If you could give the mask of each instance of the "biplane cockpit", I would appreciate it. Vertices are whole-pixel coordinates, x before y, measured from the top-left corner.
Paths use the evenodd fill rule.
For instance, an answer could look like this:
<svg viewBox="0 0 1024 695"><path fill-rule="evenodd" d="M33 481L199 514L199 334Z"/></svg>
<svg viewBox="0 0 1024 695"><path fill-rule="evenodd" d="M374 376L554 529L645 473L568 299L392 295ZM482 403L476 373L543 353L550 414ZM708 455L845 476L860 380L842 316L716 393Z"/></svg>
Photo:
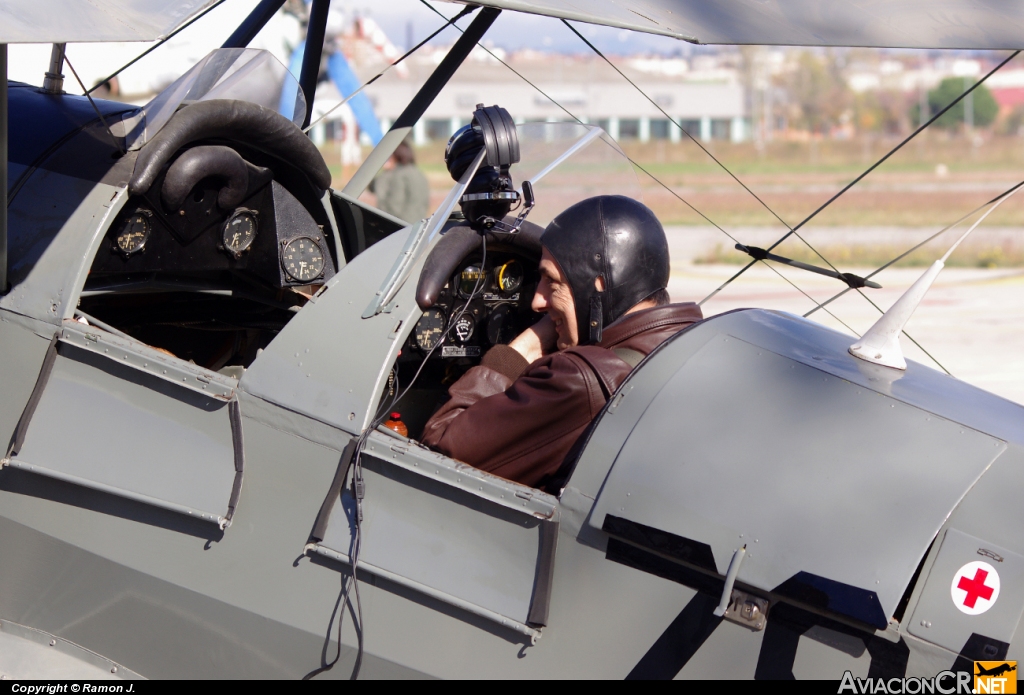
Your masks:
<svg viewBox="0 0 1024 695"><path fill-rule="evenodd" d="M165 40L221 3L142 0L105 3L18 1L0 24L0 76L6 69L6 42L54 44L44 88L18 83L0 91L0 212L0 424L9 440L0 471L0 676L32 677L240 677L391 676L819 678L936 683L947 674L968 686L972 661L1023 658L1024 550L1019 494L1024 478L1024 410L1011 403L898 355L900 330L943 262L937 262L859 341L807 318L761 308L718 314L679 332L633 370L595 419L565 485L549 492L501 478L420 445L423 426L460 375L539 318L532 310L542 227L572 204L602 193L641 198L632 163L603 129L580 122L511 123L517 105L478 106L473 119L502 119L507 147L486 145L451 173L455 184L426 220L396 220L358 198L506 7L711 43L992 49L1019 46L1024 9L967 0L936 9L919 2L787 3L679 0L638 3L650 17L615 2L489 1L467 6L406 56L464 16L476 15L341 192L331 189L331 171L302 128L310 122L331 2L312 0L299 80L266 52L246 48L284 2L262 0L222 45L143 107L64 93L54 82L76 40ZM836 279L849 289L871 287L867 279L741 247L754 259L786 263ZM488 166L501 186L480 190L476 174ZM404 429L383 426L390 412L400 411Z"/></svg>
<svg viewBox="0 0 1024 695"><path fill-rule="evenodd" d="M299 308L344 264L345 252L323 192L330 187L330 173L315 146L290 120L303 117L306 108L296 82L269 54L249 49L217 50L124 122L127 149L141 148L129 188L130 197L109 226L94 258L78 304L79 316L213 371L240 373L284 326ZM270 84L283 83L277 112L260 106L259 86L270 77Z"/></svg>

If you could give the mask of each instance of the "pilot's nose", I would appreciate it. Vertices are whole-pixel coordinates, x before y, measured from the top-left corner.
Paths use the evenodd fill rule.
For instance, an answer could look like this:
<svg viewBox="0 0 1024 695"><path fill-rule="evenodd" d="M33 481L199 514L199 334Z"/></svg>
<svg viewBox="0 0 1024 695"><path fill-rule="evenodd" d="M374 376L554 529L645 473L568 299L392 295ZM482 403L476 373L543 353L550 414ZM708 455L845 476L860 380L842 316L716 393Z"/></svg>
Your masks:
<svg viewBox="0 0 1024 695"><path fill-rule="evenodd" d="M547 312L549 305L549 300L547 296L547 290L548 288L546 280L542 280L538 286L531 303L531 307L533 311L540 313Z"/></svg>

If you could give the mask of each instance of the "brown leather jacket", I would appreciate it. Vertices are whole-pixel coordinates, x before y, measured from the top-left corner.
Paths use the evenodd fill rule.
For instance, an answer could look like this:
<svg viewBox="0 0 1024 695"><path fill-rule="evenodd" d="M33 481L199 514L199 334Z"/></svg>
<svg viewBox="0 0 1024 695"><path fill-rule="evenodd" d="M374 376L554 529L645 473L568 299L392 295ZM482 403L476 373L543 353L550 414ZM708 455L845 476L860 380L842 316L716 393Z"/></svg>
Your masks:
<svg viewBox="0 0 1024 695"><path fill-rule="evenodd" d="M609 398L631 371L631 367L611 350L624 347L646 355L679 330L703 318L699 307L693 303L663 305L626 315L603 330L603 339L598 345L577 347L547 355L530 364L514 349L503 345L488 350L479 366L473 367L449 389L450 400L429 419L421 437L423 443L449 456L505 478L535 487L547 488L561 482L568 471L560 471L567 459L576 456L575 446Z"/></svg>

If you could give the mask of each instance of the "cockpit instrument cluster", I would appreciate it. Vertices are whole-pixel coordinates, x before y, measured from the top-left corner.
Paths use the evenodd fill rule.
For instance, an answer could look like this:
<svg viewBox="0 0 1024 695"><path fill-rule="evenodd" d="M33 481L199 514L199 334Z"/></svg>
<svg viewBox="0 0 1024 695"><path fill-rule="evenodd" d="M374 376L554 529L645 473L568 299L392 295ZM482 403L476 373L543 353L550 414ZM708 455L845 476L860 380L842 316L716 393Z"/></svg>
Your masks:
<svg viewBox="0 0 1024 695"><path fill-rule="evenodd" d="M242 204L226 212L211 206L209 216L189 228L187 213L164 210L159 196L144 195L131 198L109 228L110 252L97 254L90 273L92 283L117 282L123 277L165 273L179 277L223 272L240 273L271 287L303 286L325 282L336 272L328 226L319 223L305 206L276 181L271 181L242 200ZM192 197L212 198L213 193L198 191Z"/></svg>
<svg viewBox="0 0 1024 695"><path fill-rule="evenodd" d="M478 358L493 345L508 343L540 317L530 307L538 278L534 270L535 262L508 254L488 254L486 266L469 258L458 268L440 294L435 306L425 311L416 325L409 342L413 352L422 355L431 351L443 337L445 343L431 354L431 358Z"/></svg>

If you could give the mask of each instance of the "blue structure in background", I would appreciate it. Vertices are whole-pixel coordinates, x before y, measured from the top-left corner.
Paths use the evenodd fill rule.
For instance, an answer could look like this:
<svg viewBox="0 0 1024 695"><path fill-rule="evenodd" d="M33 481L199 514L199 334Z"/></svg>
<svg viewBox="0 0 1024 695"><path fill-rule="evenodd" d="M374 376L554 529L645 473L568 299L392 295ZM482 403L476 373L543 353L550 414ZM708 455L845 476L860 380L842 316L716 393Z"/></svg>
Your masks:
<svg viewBox="0 0 1024 695"><path fill-rule="evenodd" d="M368 136L375 147L383 137L380 126L371 104L365 93L360 93L348 102L362 132ZM344 56L341 52L335 52L328 57L328 75L344 98L356 91L361 85Z"/></svg>
<svg viewBox="0 0 1024 695"><path fill-rule="evenodd" d="M304 53L305 41L302 41L292 55L288 66L288 70L295 79L293 80L286 80L282 88L278 110L279 113L290 119L293 117L296 94L300 87L298 82Z"/></svg>
<svg viewBox="0 0 1024 695"><path fill-rule="evenodd" d="M375 147L382 137L380 125L368 97L361 92L348 102L362 133L366 134ZM342 53L336 52L328 56L328 74L343 98L348 96L357 90L361 84ZM290 119L293 115L296 90L299 86L297 82L286 85L282 91L278 111ZM301 71L305 42L303 41L292 54L288 68L297 79Z"/></svg>

